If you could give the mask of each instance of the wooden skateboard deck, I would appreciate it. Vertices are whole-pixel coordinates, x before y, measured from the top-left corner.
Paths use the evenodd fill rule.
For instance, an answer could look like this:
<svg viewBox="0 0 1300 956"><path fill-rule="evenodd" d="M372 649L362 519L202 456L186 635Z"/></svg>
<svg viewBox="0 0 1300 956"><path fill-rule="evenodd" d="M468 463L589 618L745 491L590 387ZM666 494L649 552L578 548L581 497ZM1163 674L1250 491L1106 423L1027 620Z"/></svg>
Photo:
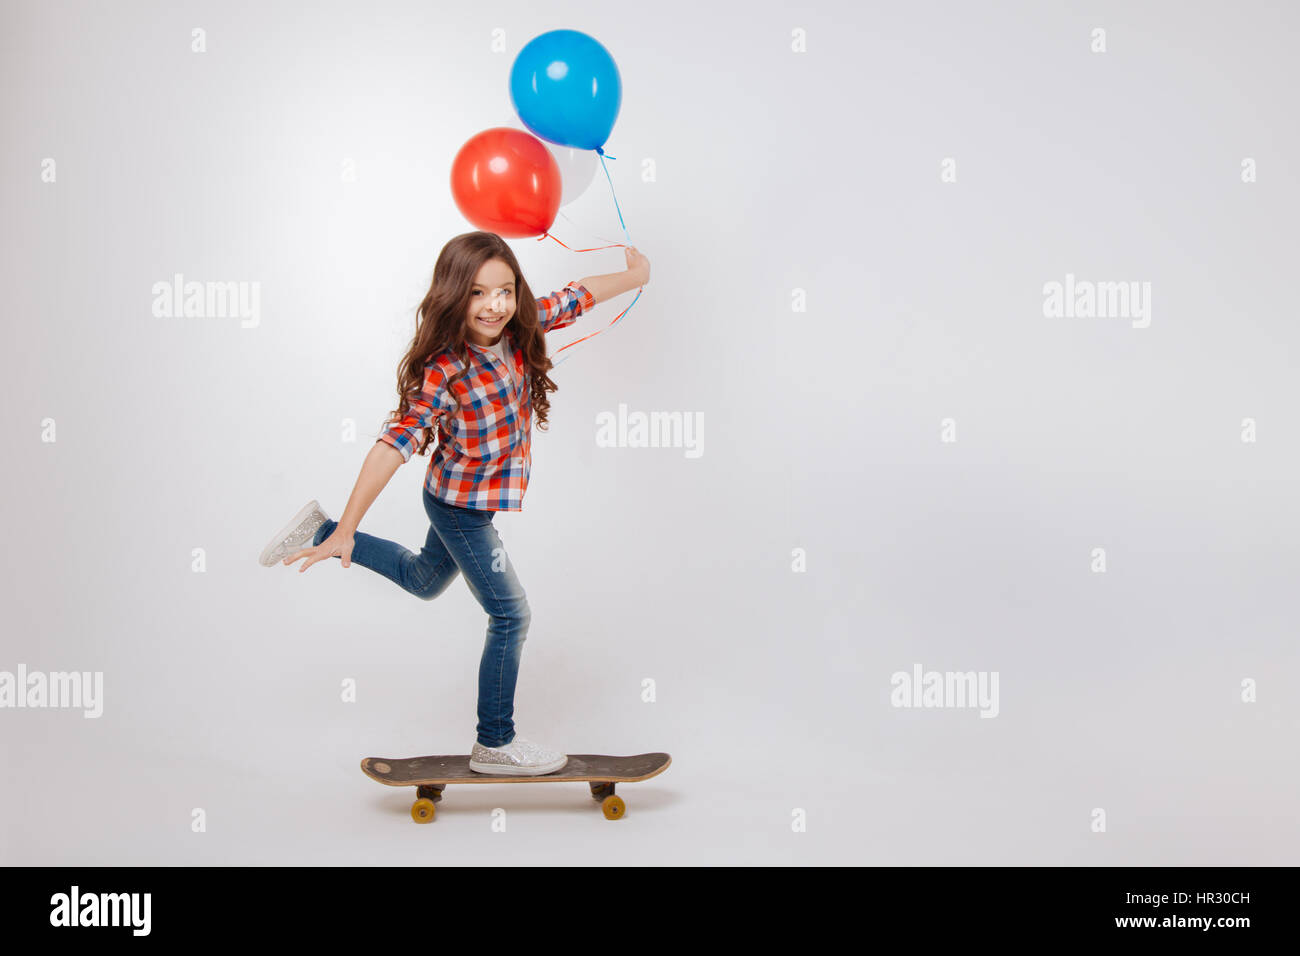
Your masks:
<svg viewBox="0 0 1300 956"><path fill-rule="evenodd" d="M619 819L625 811L625 803L615 793L615 783L636 782L656 776L671 764L671 756L666 753L648 753L632 756L578 754L568 755L568 761L560 770L542 775L498 775L470 770L469 755L450 755L398 758L366 757L361 762L361 770L370 778L390 786L417 786L417 798L411 809L412 818L419 823L431 822L436 814L434 804L442 799L442 791L448 783L488 783L589 782L592 797L600 802L606 819Z"/></svg>

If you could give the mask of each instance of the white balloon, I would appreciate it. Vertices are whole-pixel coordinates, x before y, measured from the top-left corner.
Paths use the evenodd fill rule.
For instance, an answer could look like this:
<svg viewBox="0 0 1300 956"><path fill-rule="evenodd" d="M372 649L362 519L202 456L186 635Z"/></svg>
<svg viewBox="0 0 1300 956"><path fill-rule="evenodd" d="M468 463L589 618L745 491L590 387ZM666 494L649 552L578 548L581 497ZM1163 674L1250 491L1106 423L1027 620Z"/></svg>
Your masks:
<svg viewBox="0 0 1300 956"><path fill-rule="evenodd" d="M562 190L561 207L567 205L582 195L590 186L595 176L597 165L597 157L594 150L577 149L543 141L545 145L555 159L560 170L562 181Z"/></svg>

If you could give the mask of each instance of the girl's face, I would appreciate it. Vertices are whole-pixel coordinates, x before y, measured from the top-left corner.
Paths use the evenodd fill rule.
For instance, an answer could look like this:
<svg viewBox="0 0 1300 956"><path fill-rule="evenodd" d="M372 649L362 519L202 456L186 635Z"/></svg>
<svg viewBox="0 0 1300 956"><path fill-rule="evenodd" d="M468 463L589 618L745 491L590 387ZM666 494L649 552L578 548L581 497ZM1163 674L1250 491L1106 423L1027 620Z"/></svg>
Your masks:
<svg viewBox="0 0 1300 956"><path fill-rule="evenodd" d="M496 342L515 311L515 277L510 267L501 259L492 259L483 264L475 278L469 305L467 337L476 345L487 346Z"/></svg>

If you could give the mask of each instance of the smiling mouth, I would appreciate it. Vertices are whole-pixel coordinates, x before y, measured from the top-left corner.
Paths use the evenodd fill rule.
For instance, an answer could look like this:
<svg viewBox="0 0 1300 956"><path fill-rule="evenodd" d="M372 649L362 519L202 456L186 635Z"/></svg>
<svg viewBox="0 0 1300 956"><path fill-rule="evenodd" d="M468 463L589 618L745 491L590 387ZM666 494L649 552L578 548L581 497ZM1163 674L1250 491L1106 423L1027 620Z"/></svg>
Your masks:
<svg viewBox="0 0 1300 956"><path fill-rule="evenodd" d="M490 317L480 316L479 321L489 324L494 324L500 322L505 316L498 316L494 318Z"/></svg>

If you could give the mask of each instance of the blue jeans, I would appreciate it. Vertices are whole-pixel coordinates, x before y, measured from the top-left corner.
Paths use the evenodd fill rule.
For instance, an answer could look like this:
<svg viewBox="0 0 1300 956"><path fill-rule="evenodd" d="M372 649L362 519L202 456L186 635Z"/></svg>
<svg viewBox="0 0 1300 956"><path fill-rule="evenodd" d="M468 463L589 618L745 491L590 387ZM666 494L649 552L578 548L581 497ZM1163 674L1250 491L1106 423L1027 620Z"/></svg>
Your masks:
<svg viewBox="0 0 1300 956"><path fill-rule="evenodd" d="M381 574L415 596L427 601L439 597L462 572L471 592L490 617L479 672L477 741L492 748L511 743L516 733L512 718L519 665L531 615L526 596L492 523L495 512L452 506L432 496L426 488L423 493L424 508L431 522L424 546L416 554L393 542L357 531L350 561ZM312 542L317 545L335 531L337 521L327 520L316 533Z"/></svg>

